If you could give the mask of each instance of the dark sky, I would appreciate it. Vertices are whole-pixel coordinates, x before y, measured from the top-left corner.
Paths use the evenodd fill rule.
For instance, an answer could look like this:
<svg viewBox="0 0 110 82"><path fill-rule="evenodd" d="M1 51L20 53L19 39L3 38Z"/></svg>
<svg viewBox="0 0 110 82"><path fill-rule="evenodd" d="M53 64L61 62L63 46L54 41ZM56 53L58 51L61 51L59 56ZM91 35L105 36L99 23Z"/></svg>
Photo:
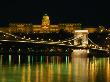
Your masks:
<svg viewBox="0 0 110 82"><path fill-rule="evenodd" d="M51 23L68 22L79 22L85 25L108 25L109 27L110 23L110 6L108 1L104 0L0 0L0 24L3 25L10 22L28 22L37 23L41 23L41 19L43 14L46 13L50 16L51 22Z"/></svg>

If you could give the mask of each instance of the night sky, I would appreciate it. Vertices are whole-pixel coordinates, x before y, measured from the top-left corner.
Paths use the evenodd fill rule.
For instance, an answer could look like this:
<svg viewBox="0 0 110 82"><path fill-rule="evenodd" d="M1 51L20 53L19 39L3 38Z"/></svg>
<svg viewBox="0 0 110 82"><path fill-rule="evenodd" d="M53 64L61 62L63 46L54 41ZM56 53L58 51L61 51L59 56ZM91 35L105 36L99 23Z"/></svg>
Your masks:
<svg viewBox="0 0 110 82"><path fill-rule="evenodd" d="M71 23L76 22L81 23L86 26L91 25L89 26L100 25L104 25L109 26L110 24L110 5L108 1L104 0L103 1L101 0L0 0L0 25L5 25L9 23L10 22L29 22L34 23L41 24L41 20L42 16L46 13L50 16L51 22L52 24L61 23Z"/></svg>

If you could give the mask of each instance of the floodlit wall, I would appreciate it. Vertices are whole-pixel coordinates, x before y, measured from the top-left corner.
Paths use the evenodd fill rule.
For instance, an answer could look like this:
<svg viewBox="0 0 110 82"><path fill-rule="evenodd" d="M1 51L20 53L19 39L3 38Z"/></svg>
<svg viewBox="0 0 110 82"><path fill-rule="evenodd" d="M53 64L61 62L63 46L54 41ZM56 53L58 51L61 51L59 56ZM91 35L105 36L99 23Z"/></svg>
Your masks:
<svg viewBox="0 0 110 82"><path fill-rule="evenodd" d="M75 30L74 35L74 40L75 38L74 43L74 45L79 46L85 46L83 47L87 46L88 42L88 30Z"/></svg>

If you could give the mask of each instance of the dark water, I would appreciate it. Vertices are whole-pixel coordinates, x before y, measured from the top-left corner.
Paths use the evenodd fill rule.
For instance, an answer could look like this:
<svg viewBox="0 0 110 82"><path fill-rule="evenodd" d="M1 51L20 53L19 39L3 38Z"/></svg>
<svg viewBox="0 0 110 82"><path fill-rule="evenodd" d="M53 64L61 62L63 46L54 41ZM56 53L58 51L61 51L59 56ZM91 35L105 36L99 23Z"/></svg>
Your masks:
<svg viewBox="0 0 110 82"><path fill-rule="evenodd" d="M110 82L110 58L94 58L96 57L91 58L87 58L85 52L82 53L78 51L75 52L71 54L73 55L69 56L33 56L27 56L23 57L22 55L16 56L9 55L9 56L0 55L0 82Z"/></svg>

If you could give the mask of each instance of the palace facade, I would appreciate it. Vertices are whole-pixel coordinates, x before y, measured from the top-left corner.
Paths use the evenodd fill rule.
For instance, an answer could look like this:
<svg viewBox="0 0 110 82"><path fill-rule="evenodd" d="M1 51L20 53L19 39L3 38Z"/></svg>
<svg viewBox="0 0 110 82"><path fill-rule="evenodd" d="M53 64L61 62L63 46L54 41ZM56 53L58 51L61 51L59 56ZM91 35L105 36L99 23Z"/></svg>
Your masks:
<svg viewBox="0 0 110 82"><path fill-rule="evenodd" d="M65 31L75 33L73 32L77 29L78 31L81 27L81 24L79 23L62 23L54 25L51 25L49 17L47 14L45 14L42 19L41 25L35 25L31 23L10 23L9 26L9 32L12 33L20 33L18 32L23 33L31 33L29 32L36 33L44 33L55 32L59 32L60 29L64 29Z"/></svg>

